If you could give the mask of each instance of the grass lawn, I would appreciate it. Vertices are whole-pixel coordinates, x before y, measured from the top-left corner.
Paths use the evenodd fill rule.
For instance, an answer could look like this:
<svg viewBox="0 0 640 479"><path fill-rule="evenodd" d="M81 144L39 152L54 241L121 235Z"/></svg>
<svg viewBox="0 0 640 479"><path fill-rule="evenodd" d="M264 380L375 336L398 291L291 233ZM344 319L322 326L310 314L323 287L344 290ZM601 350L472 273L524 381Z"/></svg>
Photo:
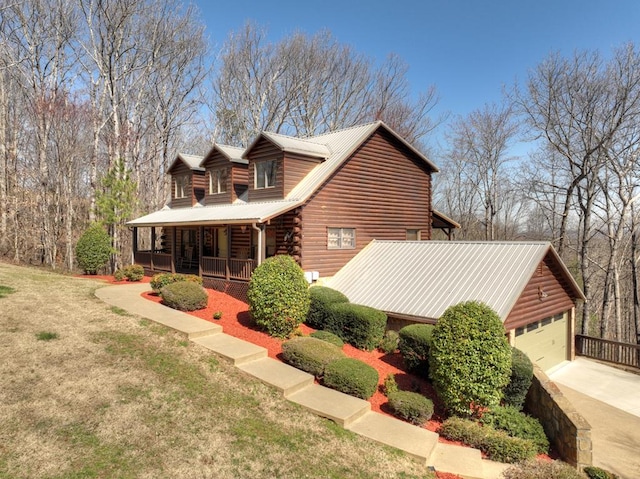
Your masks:
<svg viewBox="0 0 640 479"><path fill-rule="evenodd" d="M17 478L197 478L422 478L431 477L424 467L397 451L363 439L282 399L274 390L249 377L205 349L187 341L184 336L98 301L92 293L101 283L0 263L0 474L0 479Z"/></svg>

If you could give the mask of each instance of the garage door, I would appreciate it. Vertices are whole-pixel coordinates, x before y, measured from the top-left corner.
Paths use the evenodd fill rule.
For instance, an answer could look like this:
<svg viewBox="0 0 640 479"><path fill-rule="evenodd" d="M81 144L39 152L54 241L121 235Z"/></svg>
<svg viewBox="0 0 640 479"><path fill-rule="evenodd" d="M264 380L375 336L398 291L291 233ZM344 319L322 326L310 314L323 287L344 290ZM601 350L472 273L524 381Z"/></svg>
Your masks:
<svg viewBox="0 0 640 479"><path fill-rule="evenodd" d="M567 359L567 313L563 313L535 322L528 324L527 326L516 329L515 340L515 346L527 354L531 361L538 364L540 368L545 371Z"/></svg>

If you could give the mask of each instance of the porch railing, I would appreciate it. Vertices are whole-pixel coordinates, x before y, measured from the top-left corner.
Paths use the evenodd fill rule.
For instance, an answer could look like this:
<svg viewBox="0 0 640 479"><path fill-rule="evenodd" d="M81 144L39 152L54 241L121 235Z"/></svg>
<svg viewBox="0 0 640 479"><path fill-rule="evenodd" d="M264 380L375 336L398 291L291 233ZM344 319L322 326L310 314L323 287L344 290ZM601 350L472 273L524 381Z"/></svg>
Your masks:
<svg viewBox="0 0 640 479"><path fill-rule="evenodd" d="M638 368L640 368L640 345L620 342L582 335L575 335L576 354L603 361Z"/></svg>
<svg viewBox="0 0 640 479"><path fill-rule="evenodd" d="M210 276L222 278L226 278L227 274L227 264L228 266L230 279L249 280L253 271L255 268L255 261L251 259L242 259L232 258L228 260L228 263L226 258L202 256L202 271L204 276Z"/></svg>
<svg viewBox="0 0 640 479"><path fill-rule="evenodd" d="M159 271L164 271L171 272L171 254L163 253L157 253L150 251L136 251L134 255L135 263L147 268Z"/></svg>
<svg viewBox="0 0 640 479"><path fill-rule="evenodd" d="M232 279L249 280L253 271L255 268L255 261L251 259L243 259L231 258L229 261L230 276Z"/></svg>
<svg viewBox="0 0 640 479"><path fill-rule="evenodd" d="M226 277L226 258L202 256L202 271L204 276Z"/></svg>

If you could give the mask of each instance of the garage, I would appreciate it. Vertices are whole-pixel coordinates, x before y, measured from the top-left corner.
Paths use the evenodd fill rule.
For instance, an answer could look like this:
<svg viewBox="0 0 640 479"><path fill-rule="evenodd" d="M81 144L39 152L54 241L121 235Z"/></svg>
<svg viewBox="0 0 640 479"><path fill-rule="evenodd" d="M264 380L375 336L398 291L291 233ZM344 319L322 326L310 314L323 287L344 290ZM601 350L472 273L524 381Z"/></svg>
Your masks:
<svg viewBox="0 0 640 479"><path fill-rule="evenodd" d="M555 366L568 359L567 348L568 340L567 336L568 332L568 314L565 312L530 323L522 327L516 328L514 346L521 350L535 363L542 369L546 371Z"/></svg>

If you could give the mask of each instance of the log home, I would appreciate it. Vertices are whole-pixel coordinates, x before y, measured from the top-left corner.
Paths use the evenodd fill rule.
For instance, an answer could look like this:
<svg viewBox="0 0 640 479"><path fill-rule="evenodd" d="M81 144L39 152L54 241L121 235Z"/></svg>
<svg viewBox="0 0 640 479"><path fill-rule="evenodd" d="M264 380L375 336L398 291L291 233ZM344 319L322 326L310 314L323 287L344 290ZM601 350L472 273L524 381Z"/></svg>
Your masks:
<svg viewBox="0 0 640 479"><path fill-rule="evenodd" d="M372 240L430 240L434 227L442 230L450 238L456 223L432 209L432 173L439 171L431 161L381 121L307 138L297 138L262 131L246 150L215 144L204 158L180 154L168 170L171 180L171 199L163 209L129 222L134 232L134 259L151 274L161 271L202 274L206 286L242 296L253 269L265 258L278 254L288 254L294 257L311 280L332 276Z"/></svg>

